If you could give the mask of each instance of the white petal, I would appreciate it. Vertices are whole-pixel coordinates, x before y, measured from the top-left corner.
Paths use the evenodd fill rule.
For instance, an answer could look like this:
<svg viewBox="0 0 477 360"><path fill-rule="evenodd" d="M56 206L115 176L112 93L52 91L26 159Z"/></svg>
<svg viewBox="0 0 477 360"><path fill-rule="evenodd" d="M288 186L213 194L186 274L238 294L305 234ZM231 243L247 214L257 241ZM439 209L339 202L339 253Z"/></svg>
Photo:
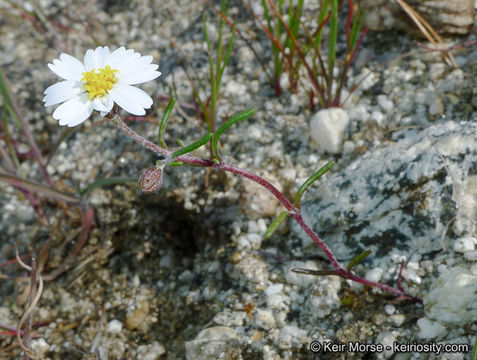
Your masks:
<svg viewBox="0 0 477 360"><path fill-rule="evenodd" d="M67 80L73 80L78 81L80 80L85 69L84 65L80 61L74 57L70 55L64 53L60 55L60 59L54 59L52 64L48 64L48 67L57 75Z"/></svg>
<svg viewBox="0 0 477 360"><path fill-rule="evenodd" d="M137 71L140 69L146 69L150 67L156 67L152 70L156 70L158 67L158 65L151 64L152 58L152 56L142 56L144 57L139 57L133 58L131 57L126 60L128 61L123 61L117 64L116 69L123 73L129 73L127 72Z"/></svg>
<svg viewBox="0 0 477 360"><path fill-rule="evenodd" d="M89 101L87 96L84 94L77 97L68 100L62 104L54 111L53 116L56 120L59 120L59 125L67 125L71 127L75 126L85 121L91 114L93 110L93 103Z"/></svg>
<svg viewBox="0 0 477 360"><path fill-rule="evenodd" d="M95 111L96 110L102 112L106 112L106 113L110 112L114 104L112 97L108 94L100 98L95 98L93 101Z"/></svg>
<svg viewBox="0 0 477 360"><path fill-rule="evenodd" d="M68 81L64 81L56 83L47 88L44 92L45 96L42 101L45 102L45 106L51 106L65 101L69 99L77 96L83 92L83 90L80 82L67 80Z"/></svg>
<svg viewBox="0 0 477 360"><path fill-rule="evenodd" d="M106 62L106 65L110 65L113 69L117 63L121 62L126 52L126 50L124 46L121 47L113 51L110 55ZM132 50L131 50L132 52L134 51Z"/></svg>
<svg viewBox="0 0 477 360"><path fill-rule="evenodd" d="M120 47L120 48L114 51L106 62L105 65L110 65L112 69L118 69L120 68L122 64L129 63L140 58L141 57L140 53L134 52L134 50L130 49L126 50L124 47Z"/></svg>
<svg viewBox="0 0 477 360"><path fill-rule="evenodd" d="M103 47L99 46L95 50L89 49L87 51L84 58L84 63L87 71L90 71L94 69L103 68L105 65L106 60L110 57L110 52L107 46Z"/></svg>
<svg viewBox="0 0 477 360"><path fill-rule="evenodd" d="M142 90L133 86L120 84L116 84L113 88L109 93L115 102L122 108L128 112L135 115L145 115L145 109L149 109L153 102L150 96Z"/></svg>
<svg viewBox="0 0 477 360"><path fill-rule="evenodd" d="M161 75L161 72L156 71L152 71L148 70L150 71L142 71L127 74L123 75L122 73L119 74L118 83L123 84L131 85L135 85L150 81L155 79Z"/></svg>

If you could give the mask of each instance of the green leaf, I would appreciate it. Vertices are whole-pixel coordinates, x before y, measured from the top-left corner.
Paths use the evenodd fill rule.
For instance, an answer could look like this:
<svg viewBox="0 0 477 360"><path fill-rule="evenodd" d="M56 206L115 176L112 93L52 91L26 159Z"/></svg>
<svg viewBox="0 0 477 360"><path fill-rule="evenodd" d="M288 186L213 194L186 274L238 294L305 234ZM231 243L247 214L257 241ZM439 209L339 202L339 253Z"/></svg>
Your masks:
<svg viewBox="0 0 477 360"><path fill-rule="evenodd" d="M321 27L317 34L315 38L315 43L317 47L320 47L322 38L322 34L324 26L323 27L322 24L325 20L328 14L329 2L329 0L324 0L322 8L320 10L318 17L318 26L321 26Z"/></svg>
<svg viewBox="0 0 477 360"><path fill-rule="evenodd" d="M160 123L158 138L160 146L164 148L168 148L165 142L163 137L166 125L169 118L174 107L176 99L173 97L171 97L169 102L166 108Z"/></svg>
<svg viewBox="0 0 477 360"><path fill-rule="evenodd" d="M7 79L4 71L3 68L0 67L0 91L4 99L4 102L11 104L10 92Z"/></svg>
<svg viewBox="0 0 477 360"><path fill-rule="evenodd" d="M168 164L170 165L167 166L176 167L181 166L185 163L181 162L174 161Z"/></svg>
<svg viewBox="0 0 477 360"><path fill-rule="evenodd" d="M218 154L217 147L218 142L221 135L229 128L234 124L251 116L255 111L254 109L250 109L246 111L245 111L234 116L227 121L219 127L219 128L215 133L212 140L212 147L213 155L216 160L219 160L220 158Z"/></svg>
<svg viewBox="0 0 477 360"><path fill-rule="evenodd" d="M334 165L334 161L330 161L322 167L305 181L300 187L295 197L294 204L295 206L299 208L301 199L305 191L318 179L329 170L330 170L333 165Z"/></svg>
<svg viewBox="0 0 477 360"><path fill-rule="evenodd" d="M277 218L275 218L268 228L264 235L265 239L268 239L272 237L277 230L287 217L288 216L288 212L286 211L282 211Z"/></svg>
<svg viewBox="0 0 477 360"><path fill-rule="evenodd" d="M105 178L97 180L88 185L87 187L81 190L80 191L81 196L85 196L91 192L95 189L99 187L104 187L104 186L120 184L131 183L137 183L137 179L129 178L125 178L112 177L108 178Z"/></svg>
<svg viewBox="0 0 477 360"><path fill-rule="evenodd" d="M352 258L349 263L347 267L347 271L349 272L352 268L361 262L372 253L372 251L368 249L358 255Z"/></svg>
<svg viewBox="0 0 477 360"><path fill-rule="evenodd" d="M364 12L363 14L360 8L358 8L358 10L355 14L353 18L352 29L351 27L350 38L351 36L350 43L350 47L349 52L353 52L357 42L359 33L360 33L362 27L362 23L364 18Z"/></svg>
<svg viewBox="0 0 477 360"><path fill-rule="evenodd" d="M209 142L213 135L213 133L208 133L207 135L189 145L182 148L176 151L172 154L172 157L175 158L193 151L197 149L202 146L208 142Z"/></svg>
<svg viewBox="0 0 477 360"><path fill-rule="evenodd" d="M215 106L218 95L217 86L217 74L214 67L214 63L212 45L208 35L205 14L203 16L203 29L208 51L209 71L211 88L210 103L210 112L207 108L203 102L199 102L200 105L207 123L208 129L212 133L214 129L215 119ZM221 32L220 30L218 42L221 42ZM217 64L220 61L219 56L217 56Z"/></svg>
<svg viewBox="0 0 477 360"><path fill-rule="evenodd" d="M217 87L220 88L221 80L222 80L222 76L226 67L228 63L232 48L232 47L234 40L236 26L235 23L232 29L232 34L229 43L228 43L224 59L217 78Z"/></svg>

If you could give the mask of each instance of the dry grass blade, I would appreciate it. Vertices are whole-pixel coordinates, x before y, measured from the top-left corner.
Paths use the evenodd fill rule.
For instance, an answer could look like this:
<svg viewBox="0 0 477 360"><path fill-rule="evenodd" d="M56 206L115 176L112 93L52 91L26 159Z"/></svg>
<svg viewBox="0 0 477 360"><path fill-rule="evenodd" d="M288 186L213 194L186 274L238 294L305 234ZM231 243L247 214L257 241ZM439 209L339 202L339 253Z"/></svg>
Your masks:
<svg viewBox="0 0 477 360"><path fill-rule="evenodd" d="M39 282L38 289L36 288L37 272L36 263L34 258L32 258L32 266L26 265L21 259L18 252L18 248L16 248L16 258L19 264L26 270L31 272L30 295L30 302L29 306L21 318L17 326L17 338L20 346L25 353L24 356L24 360L33 359L37 359L36 355L29 349L31 336L32 315L34 310L40 299L43 289L43 279L41 275L38 275L38 280ZM26 322L26 329L24 333L24 341L22 341L21 334L21 329Z"/></svg>
<svg viewBox="0 0 477 360"><path fill-rule="evenodd" d="M442 39L428 22L424 19L409 5L403 0L395 0L413 21L419 29L430 42L435 46L444 44L444 41ZM441 52L441 55L444 60L449 66L454 68L458 68L452 53L448 52Z"/></svg>

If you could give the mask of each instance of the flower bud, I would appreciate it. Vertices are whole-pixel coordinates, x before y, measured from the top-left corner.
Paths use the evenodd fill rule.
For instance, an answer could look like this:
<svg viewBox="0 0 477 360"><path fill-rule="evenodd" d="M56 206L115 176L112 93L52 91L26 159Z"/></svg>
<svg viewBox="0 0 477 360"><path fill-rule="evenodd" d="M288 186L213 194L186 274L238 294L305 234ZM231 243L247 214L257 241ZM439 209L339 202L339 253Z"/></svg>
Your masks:
<svg viewBox="0 0 477 360"><path fill-rule="evenodd" d="M162 168L158 166L153 166L145 170L140 179L138 184L141 190L145 193L153 193L158 191L161 189L163 181L162 180Z"/></svg>

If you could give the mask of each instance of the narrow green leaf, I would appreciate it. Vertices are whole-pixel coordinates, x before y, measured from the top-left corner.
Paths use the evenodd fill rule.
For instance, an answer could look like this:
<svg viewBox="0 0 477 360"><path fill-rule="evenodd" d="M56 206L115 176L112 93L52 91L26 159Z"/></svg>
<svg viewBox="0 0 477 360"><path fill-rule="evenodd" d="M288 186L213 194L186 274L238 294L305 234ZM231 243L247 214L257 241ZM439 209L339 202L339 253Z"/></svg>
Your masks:
<svg viewBox="0 0 477 360"><path fill-rule="evenodd" d="M219 89L220 87L223 73L228 63L232 48L233 43L234 41L235 31L236 25L234 24L232 31L231 37L227 47L224 59L217 78L218 86Z"/></svg>
<svg viewBox="0 0 477 360"><path fill-rule="evenodd" d="M355 266L361 262L372 253L372 251L368 249L358 255L352 258L349 263L347 267L347 271L349 271Z"/></svg>
<svg viewBox="0 0 477 360"><path fill-rule="evenodd" d="M292 1L290 5L289 11L290 13L290 29L292 32L293 36L297 39L299 34L300 24L300 18L301 18L304 1L305 0L298 0L298 3L295 11L293 11ZM290 45L290 50L294 50L294 46L293 41Z"/></svg>
<svg viewBox="0 0 477 360"><path fill-rule="evenodd" d="M318 17L318 26L321 26L321 27L317 34L315 38L315 43L317 47L320 47L322 38L322 34L324 26L323 27L322 25L326 18L328 14L329 2L329 0L326 0L322 1L322 7L320 10Z"/></svg>
<svg viewBox="0 0 477 360"><path fill-rule="evenodd" d="M472 353L471 358L471 360L477 360L477 336L476 336L474 344Z"/></svg>
<svg viewBox="0 0 477 360"><path fill-rule="evenodd" d="M266 19L267 23L267 27L271 36L273 36L279 41L282 31L281 22L277 21L275 29L273 28L273 24L272 19L270 15L270 10L267 4L267 0L262 0L262 4L264 11L264 15ZM275 80L279 79L283 71L283 57L280 57L280 50L277 46L275 42L270 38L271 42L274 62L275 76ZM279 9L281 13L282 9L283 0L280 0L278 5Z"/></svg>
<svg viewBox="0 0 477 360"><path fill-rule="evenodd" d="M160 123L158 138L160 146L164 148L168 148L164 140L164 133L167 122L170 116L175 104L176 99L173 97L171 97L169 102L166 108Z"/></svg>
<svg viewBox="0 0 477 360"><path fill-rule="evenodd" d="M275 218L268 228L264 235L265 239L268 239L272 237L277 230L287 217L288 216L288 212L286 211L282 211L277 218Z"/></svg>
<svg viewBox="0 0 477 360"><path fill-rule="evenodd" d="M193 151L197 149L202 146L208 142L209 142L213 135L213 133L208 133L207 135L189 145L182 148L174 152L172 155L173 158L180 156Z"/></svg>
<svg viewBox="0 0 477 360"><path fill-rule="evenodd" d="M239 121L243 120L251 116L255 111L254 109L250 109L246 111L245 111L234 116L227 121L219 127L219 128L215 133L212 140L212 149L214 157L218 160L220 158L218 154L217 147L218 142L221 135L229 128L234 124Z"/></svg>
<svg viewBox="0 0 477 360"><path fill-rule="evenodd" d="M170 165L167 166L175 167L182 166L183 164L183 162L180 162L174 161L168 164Z"/></svg>
<svg viewBox="0 0 477 360"><path fill-rule="evenodd" d="M5 102L9 104L11 103L10 93L8 83L3 68L0 67L0 91L4 99L4 105L5 103Z"/></svg>
<svg viewBox="0 0 477 360"><path fill-rule="evenodd" d="M112 177L108 178L105 178L97 180L93 182L80 191L81 196L85 196L91 192L95 189L99 187L104 187L104 186L120 184L131 183L137 183L137 179L129 178L125 178Z"/></svg>
<svg viewBox="0 0 477 360"><path fill-rule="evenodd" d="M306 190L318 179L329 170L330 170L333 165L334 165L334 161L330 161L322 167L305 181L300 187L295 197L294 204L295 206L299 208L300 204L301 198Z"/></svg>
<svg viewBox="0 0 477 360"><path fill-rule="evenodd" d="M364 17L364 15L361 10L360 7L357 12L355 14L353 20L353 22L350 37L351 35L350 44L350 52L352 53L355 47L358 40L358 36L361 30Z"/></svg>

